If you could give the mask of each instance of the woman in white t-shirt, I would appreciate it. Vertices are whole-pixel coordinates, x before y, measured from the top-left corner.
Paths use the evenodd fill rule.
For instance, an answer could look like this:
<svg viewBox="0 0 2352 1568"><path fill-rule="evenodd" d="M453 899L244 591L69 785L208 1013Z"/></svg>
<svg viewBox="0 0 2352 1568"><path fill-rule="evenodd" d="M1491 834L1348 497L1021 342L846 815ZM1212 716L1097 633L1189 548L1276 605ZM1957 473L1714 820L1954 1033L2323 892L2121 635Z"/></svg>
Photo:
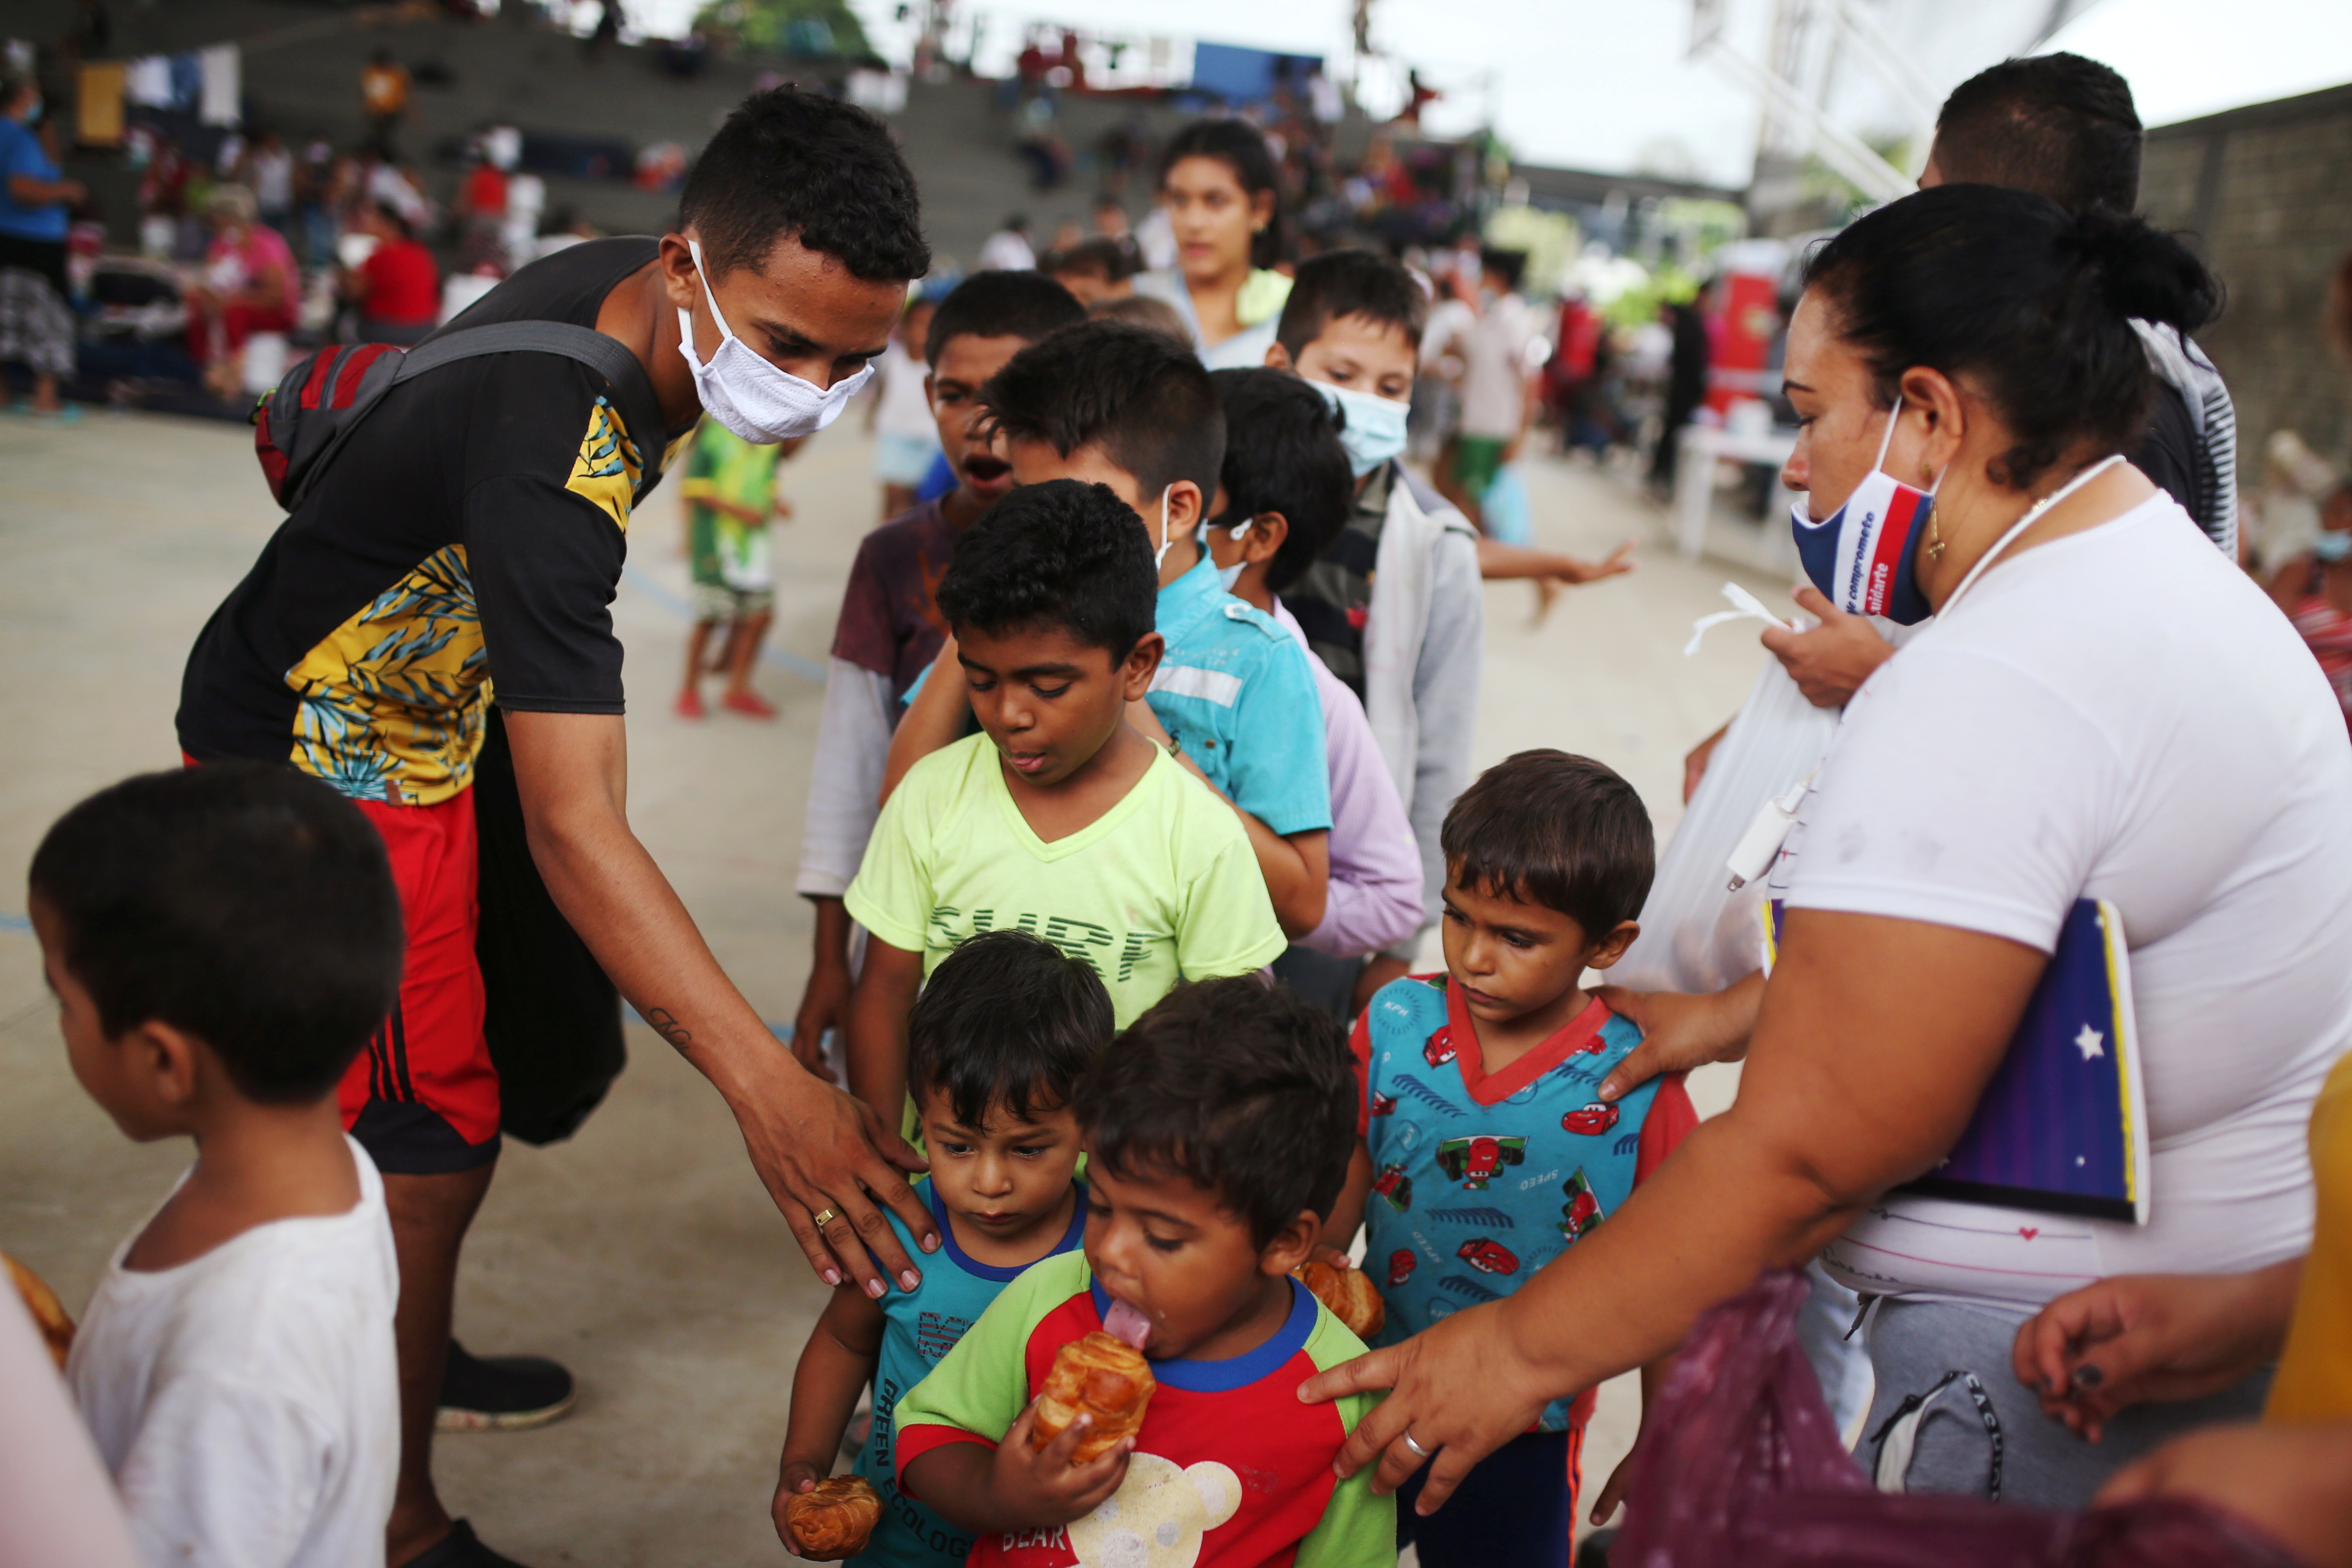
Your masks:
<svg viewBox="0 0 2352 1568"><path fill-rule="evenodd" d="M1947 186L1904 198L1855 222L1817 254L1790 334L1786 389L1804 426L1785 479L1811 496L1799 530L1845 542L1830 591L1927 626L1858 695L1800 814L1777 966L1715 998L1645 998L1642 1022L1748 1060L1737 1104L1699 1129L1616 1215L1504 1302L1465 1310L1423 1335L1313 1381L1311 1394L1392 1386L1342 1453L1393 1485L1442 1447L1423 1507L1554 1398L1669 1352L1703 1308L1816 1253L1883 1298L1870 1336L1879 1390L1862 1454L1888 1484L2077 1508L2107 1472L2184 1426L2258 1410L2263 1375L2205 1402L2127 1411L2095 1449L2044 1418L2011 1368L2015 1326L2041 1303L2103 1273L2246 1270L2308 1246L2312 1193L2302 1133L2319 1084L2352 1031L2352 762L2333 696L2283 616L2120 452L2139 438L2150 374L2130 317L2190 331L2214 313L2214 284L2186 249L2134 217L2068 214L2039 196L1986 186ZM2144 1226L1886 1195L1948 1152L2002 1058L2069 909L2081 897L2110 900L2122 912L2145 1078L2151 1211ZM1933 492L1898 539L1905 499ZM1890 1421L1915 1396L1928 1420Z"/></svg>

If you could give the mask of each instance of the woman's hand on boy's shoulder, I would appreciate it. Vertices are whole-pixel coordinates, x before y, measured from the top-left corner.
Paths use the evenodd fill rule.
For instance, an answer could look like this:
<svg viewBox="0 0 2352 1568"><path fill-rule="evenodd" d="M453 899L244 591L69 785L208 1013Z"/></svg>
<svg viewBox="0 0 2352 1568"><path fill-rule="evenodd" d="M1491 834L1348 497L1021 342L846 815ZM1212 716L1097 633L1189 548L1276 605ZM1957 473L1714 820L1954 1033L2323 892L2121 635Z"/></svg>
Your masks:
<svg viewBox="0 0 2352 1568"><path fill-rule="evenodd" d="M1124 1479L1135 1440L1129 1436L1090 1461L1075 1462L1075 1449L1091 1429L1091 1418L1082 1415L1041 1449L1031 1446L1036 1417L1036 1401L1031 1401L995 1450L990 1482L991 1494L1010 1529L1033 1529L1062 1526L1087 1515L1117 1490Z"/></svg>

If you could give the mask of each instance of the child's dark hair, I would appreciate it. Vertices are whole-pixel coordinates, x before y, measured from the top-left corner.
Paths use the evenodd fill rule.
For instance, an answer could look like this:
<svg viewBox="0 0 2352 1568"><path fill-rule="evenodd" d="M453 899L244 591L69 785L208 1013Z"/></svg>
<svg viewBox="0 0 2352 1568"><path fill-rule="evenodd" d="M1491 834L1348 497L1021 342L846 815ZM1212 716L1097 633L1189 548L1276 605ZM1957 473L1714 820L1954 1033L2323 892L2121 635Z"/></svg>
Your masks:
<svg viewBox="0 0 2352 1568"><path fill-rule="evenodd" d="M1268 564L1266 585L1277 594L1303 574L1344 527L1353 506L1354 482L1349 459L1339 439L1340 417L1314 387L1293 374L1260 367L1212 373L1227 424L1227 442L1221 478L1227 510L1210 524L1227 527L1263 513L1280 512L1287 525L1286 538Z"/></svg>
<svg viewBox="0 0 2352 1568"><path fill-rule="evenodd" d="M1829 328L1867 363L1881 406L1893 406L1903 374L1916 366L1972 379L2016 444L1987 463L1988 477L2001 485L2023 489L2087 441L2094 458L2139 446L2154 380L2133 318L2193 331L2220 313L2220 285L2180 241L2139 219L2098 205L2074 212L2031 192L1983 184L1950 184L1918 192L1868 213L1831 239L1808 260L1803 283L1830 305Z"/></svg>
<svg viewBox="0 0 2352 1568"><path fill-rule="evenodd" d="M1342 1187L1355 1142L1358 1103L1351 1060L1341 1027L1328 1014L1282 987L1270 988L1250 975L1181 984L1121 1033L1080 1084L1075 1105L1094 1161L1115 1174L1179 1173L1216 1194L1221 1205L1247 1224L1255 1246L1263 1248L1303 1211L1328 1216Z"/></svg>
<svg viewBox="0 0 2352 1568"><path fill-rule="evenodd" d="M930 253L922 235L917 184L887 130L877 117L851 104L786 85L745 98L707 144L688 174L680 200L679 226L695 228L712 280L740 268L760 268L777 242L786 237L838 259L861 280L891 281L921 278L930 268Z"/></svg>
<svg viewBox="0 0 2352 1568"><path fill-rule="evenodd" d="M1055 278L1068 277L1093 278L1114 285L1130 275L1127 253L1114 240L1097 237L1084 241L1051 258L1045 269Z"/></svg>
<svg viewBox="0 0 2352 1568"><path fill-rule="evenodd" d="M1421 285L1402 265L1388 256L1367 248L1332 250L1302 262L1277 323L1276 339L1295 362L1332 320L1355 316L1400 329L1410 345L1418 350L1426 322L1429 300Z"/></svg>
<svg viewBox="0 0 2352 1568"><path fill-rule="evenodd" d="M31 898L57 923L64 968L89 993L110 1039L156 1020L200 1039L221 1059L237 1092L260 1104L308 1104L332 1091L351 1060L389 1015L398 993L405 942L401 908L382 838L358 808L328 787L280 763L229 762L131 777L81 802L50 827L31 861Z"/></svg>
<svg viewBox="0 0 2352 1568"><path fill-rule="evenodd" d="M1154 628L1159 576L1138 515L1106 486L1058 479L1015 489L984 513L959 540L935 597L940 611L951 627L971 626L991 633L1028 626L1064 626L1081 642L1108 649L1117 665Z"/></svg>
<svg viewBox="0 0 2352 1568"><path fill-rule="evenodd" d="M1486 246L1481 247L1481 268L1483 272L1495 278L1506 293L1517 289L1523 279L1529 254L1524 250Z"/></svg>
<svg viewBox="0 0 2352 1568"><path fill-rule="evenodd" d="M1996 184L2040 194L2073 210L2101 204L2117 212L2131 212L2137 205L2145 137L2127 81L2110 67L2071 53L2004 59L1953 89L1938 112L1936 143L1937 167L1946 182Z"/></svg>
<svg viewBox="0 0 2352 1568"><path fill-rule="evenodd" d="M1519 752L1483 773L1454 802L1441 828L1441 848L1452 879L1467 888L1499 893L1568 915L1594 941L1639 914L1654 878L1655 850L1653 826L1633 786L1602 763L1552 749Z"/></svg>
<svg viewBox="0 0 2352 1568"><path fill-rule="evenodd" d="M924 346L926 362L935 367L948 342L963 334L983 338L1015 337L1033 342L1087 319L1086 308L1061 284L1038 272L993 269L968 276L940 301L929 323Z"/></svg>
<svg viewBox="0 0 2352 1568"><path fill-rule="evenodd" d="M1167 143L1160 161L1159 177L1162 184L1176 163L1188 157L1206 157L1223 163L1233 173L1245 197L1253 201L1261 194L1271 193L1275 200L1269 219L1252 239L1250 264L1256 268L1272 268L1284 254L1286 225L1282 210L1279 170L1263 132L1240 119L1195 121L1180 130Z"/></svg>
<svg viewBox="0 0 2352 1568"><path fill-rule="evenodd" d="M983 1126L992 1107L1001 1107L1018 1121L1028 1121L1071 1103L1078 1082L1115 1033L1114 1011L1103 983L1087 963L1026 931L1007 930L973 937L943 960L929 978L908 1017L908 1081L912 1094L942 1094L955 1121L971 1129Z"/></svg>
<svg viewBox="0 0 2352 1568"><path fill-rule="evenodd" d="M1096 319L1023 349L981 391L997 428L1010 440L1043 441L1066 458L1082 446L1097 445L1111 461L1135 477L1139 493L1154 498L1177 480L1192 480L1205 500L1214 494L1225 442L1224 420L1209 374L1191 350L1152 331L1114 321Z"/></svg>

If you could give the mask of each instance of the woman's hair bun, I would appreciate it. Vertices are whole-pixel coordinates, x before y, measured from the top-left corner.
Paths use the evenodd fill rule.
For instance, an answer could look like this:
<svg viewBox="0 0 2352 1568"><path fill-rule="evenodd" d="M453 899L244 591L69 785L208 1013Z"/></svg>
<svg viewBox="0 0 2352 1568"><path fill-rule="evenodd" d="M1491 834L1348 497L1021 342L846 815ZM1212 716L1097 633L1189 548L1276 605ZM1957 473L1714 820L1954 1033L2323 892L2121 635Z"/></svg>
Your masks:
<svg viewBox="0 0 2352 1568"><path fill-rule="evenodd" d="M2118 313L2193 331L2219 317L2221 302L2219 282L2179 238L2137 216L2096 206L2072 215L2061 241L2097 271L2100 293Z"/></svg>

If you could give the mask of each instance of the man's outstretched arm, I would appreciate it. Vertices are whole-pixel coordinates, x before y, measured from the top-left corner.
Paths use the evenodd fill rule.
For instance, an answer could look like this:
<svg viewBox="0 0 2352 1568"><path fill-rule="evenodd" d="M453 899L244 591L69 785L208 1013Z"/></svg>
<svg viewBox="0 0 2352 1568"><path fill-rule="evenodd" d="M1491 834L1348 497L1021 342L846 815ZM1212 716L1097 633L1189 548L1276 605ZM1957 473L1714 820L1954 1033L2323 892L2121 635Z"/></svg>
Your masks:
<svg viewBox="0 0 2352 1568"><path fill-rule="evenodd" d="M627 824L625 721L618 715L508 712L505 719L532 856L556 904L624 994L652 1026L714 1084L734 1111L756 1170L817 1273L830 1283L852 1277L876 1298L886 1293L889 1278L910 1289L919 1278L878 1206L894 1209L928 1250L937 1247L936 1225L905 1177L921 1163L898 1137L863 1106L800 1067L723 973L677 894ZM820 1232L812 1216L829 1208L841 1215Z"/></svg>

